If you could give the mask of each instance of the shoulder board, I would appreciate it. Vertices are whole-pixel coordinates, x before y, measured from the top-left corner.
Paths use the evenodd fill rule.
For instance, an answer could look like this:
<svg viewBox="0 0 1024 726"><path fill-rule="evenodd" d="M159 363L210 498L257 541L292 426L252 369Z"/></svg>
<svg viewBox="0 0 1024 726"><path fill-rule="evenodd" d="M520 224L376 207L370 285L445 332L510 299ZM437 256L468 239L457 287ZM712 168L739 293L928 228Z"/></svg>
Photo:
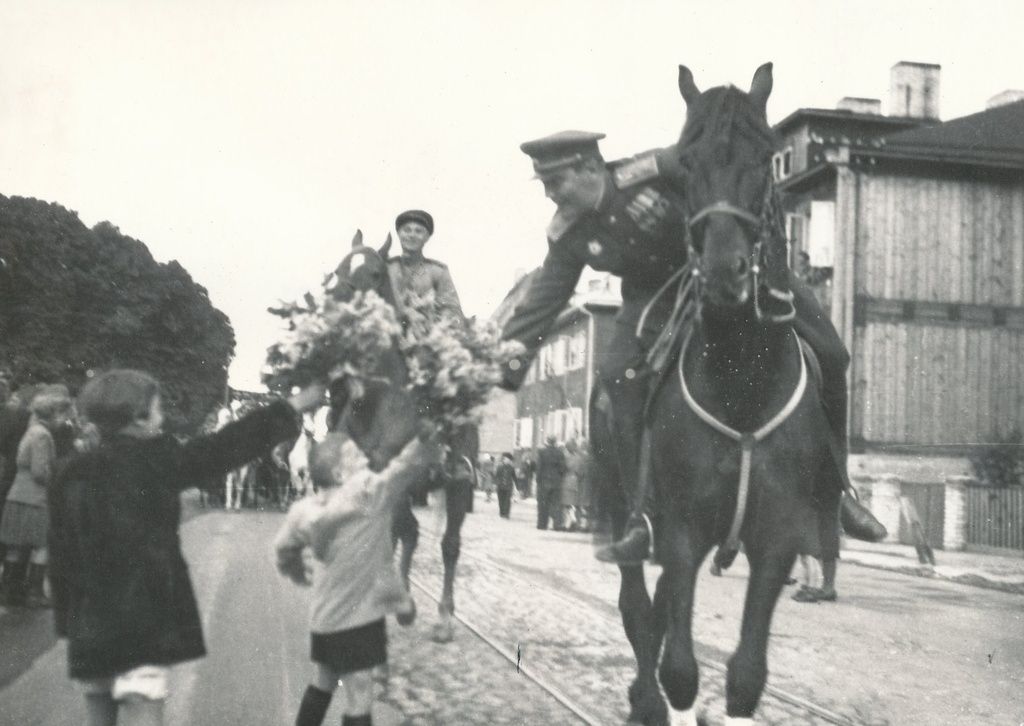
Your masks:
<svg viewBox="0 0 1024 726"><path fill-rule="evenodd" d="M654 153L649 152L631 158L615 162L610 165L616 187L622 189L646 182L659 177L658 159Z"/></svg>

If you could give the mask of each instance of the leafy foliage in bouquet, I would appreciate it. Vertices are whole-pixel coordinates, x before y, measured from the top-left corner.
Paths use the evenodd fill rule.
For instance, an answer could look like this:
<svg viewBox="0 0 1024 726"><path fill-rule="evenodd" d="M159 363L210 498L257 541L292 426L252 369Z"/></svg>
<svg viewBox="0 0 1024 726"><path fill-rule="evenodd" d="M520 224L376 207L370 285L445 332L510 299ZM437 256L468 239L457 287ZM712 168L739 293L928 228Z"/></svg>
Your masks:
<svg viewBox="0 0 1024 726"><path fill-rule="evenodd" d="M263 374L263 383L273 390L287 391L295 387L305 387L315 382L326 383L339 376L346 366L362 371L371 371L379 357L392 347L395 337L401 335L402 329L391 306L372 291L357 293L350 302L340 302L325 294L317 297L307 293L302 302L289 302L268 310L288 323L283 340L268 349L267 362L270 372Z"/></svg>
<svg viewBox="0 0 1024 726"><path fill-rule="evenodd" d="M405 356L410 376L410 389L422 409L432 418L446 427L454 427L479 420L478 409L486 403L493 388L500 382L502 365L524 351L518 342L500 341L500 331L492 324L478 322L474 319L464 321L442 311L437 305L432 292L423 297L410 292L403 300L408 322L407 329L400 346Z"/></svg>

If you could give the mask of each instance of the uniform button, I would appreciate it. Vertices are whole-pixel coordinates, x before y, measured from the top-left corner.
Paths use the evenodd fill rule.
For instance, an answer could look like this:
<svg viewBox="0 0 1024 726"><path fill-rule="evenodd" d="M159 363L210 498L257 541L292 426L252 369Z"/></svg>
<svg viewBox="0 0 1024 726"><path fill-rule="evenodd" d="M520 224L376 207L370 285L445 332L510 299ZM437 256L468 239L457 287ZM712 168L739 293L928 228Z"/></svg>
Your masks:
<svg viewBox="0 0 1024 726"><path fill-rule="evenodd" d="M659 260L658 256L654 255L650 255L649 258L650 262L654 263L658 261Z"/></svg>
<svg viewBox="0 0 1024 726"><path fill-rule="evenodd" d="M615 215L610 215L609 217L609 221L611 224L615 224L617 220L616 219Z"/></svg>
<svg viewBox="0 0 1024 726"><path fill-rule="evenodd" d="M635 246L636 244L636 240L632 238L630 238L629 241L629 245L631 246Z"/></svg>

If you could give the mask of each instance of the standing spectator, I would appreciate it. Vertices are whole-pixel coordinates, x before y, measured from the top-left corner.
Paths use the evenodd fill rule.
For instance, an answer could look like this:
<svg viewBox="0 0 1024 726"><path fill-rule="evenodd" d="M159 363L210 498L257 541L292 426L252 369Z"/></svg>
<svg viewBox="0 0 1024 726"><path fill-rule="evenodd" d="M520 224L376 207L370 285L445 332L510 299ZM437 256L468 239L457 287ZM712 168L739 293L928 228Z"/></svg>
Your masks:
<svg viewBox="0 0 1024 726"><path fill-rule="evenodd" d="M486 501L490 503L494 490L494 461L492 456L488 454L481 454L479 458L478 471L479 486L483 489L486 495Z"/></svg>
<svg viewBox="0 0 1024 726"><path fill-rule="evenodd" d="M510 513L513 491L518 485L516 472L513 462L512 453L504 452L494 474L499 508L499 516L506 519L510 519Z"/></svg>
<svg viewBox="0 0 1024 726"><path fill-rule="evenodd" d="M585 467L586 461L576 440L572 439L566 443L565 451L566 465L567 469L562 490L562 501L564 522L567 529L574 530L578 527L579 522L580 502L579 497L581 484L580 483L585 474Z"/></svg>
<svg viewBox="0 0 1024 726"><path fill-rule="evenodd" d="M27 604L38 607L49 607L49 599L45 594L44 583L48 558L47 547L48 527L47 490L54 473L57 456L53 433L67 425L72 408L70 396L63 384L43 387L32 400L28 427L19 444L16 456L16 475L7 497L0 523L0 540L6 548L2 585L4 603L16 606Z"/></svg>
<svg viewBox="0 0 1024 726"><path fill-rule="evenodd" d="M546 530L550 519L553 528L557 530L561 528L561 520L559 510L561 489L567 467L564 453L553 436L549 436L546 440L546 446L538 452L537 474L537 529Z"/></svg>
<svg viewBox="0 0 1024 726"><path fill-rule="evenodd" d="M533 486L534 476L536 472L536 462L528 455L524 455L520 466L519 479L519 485L522 498L527 499L533 496Z"/></svg>
<svg viewBox="0 0 1024 726"><path fill-rule="evenodd" d="M9 394L9 388L5 382L1 393L5 393L3 406L0 410L0 514L2 514L4 504L17 472L16 459L19 444L28 427L30 418L29 406L35 394L35 387L23 387L13 394ZM2 561L4 553L0 552L0 561Z"/></svg>
<svg viewBox="0 0 1024 726"><path fill-rule="evenodd" d="M591 469L593 462L590 456L587 441L584 439L577 442L580 461L580 467L578 479L577 507L579 511L579 530L587 532L592 531L592 517L595 511L593 486L592 488L593 475Z"/></svg>

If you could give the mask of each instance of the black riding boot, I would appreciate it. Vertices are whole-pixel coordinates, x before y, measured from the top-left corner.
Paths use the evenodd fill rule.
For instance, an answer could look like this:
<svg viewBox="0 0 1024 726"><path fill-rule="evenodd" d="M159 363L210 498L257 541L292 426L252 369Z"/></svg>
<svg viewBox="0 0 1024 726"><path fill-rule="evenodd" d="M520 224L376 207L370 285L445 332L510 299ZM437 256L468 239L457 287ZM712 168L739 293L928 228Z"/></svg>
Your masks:
<svg viewBox="0 0 1024 726"><path fill-rule="evenodd" d="M627 521L625 533L621 539L596 551L595 556L598 560L621 565L634 565L641 564L652 557L653 537L653 529L651 523L651 517L654 507L652 487L650 480L650 437L649 430L645 429L641 442L639 470L633 513Z"/></svg>
<svg viewBox="0 0 1024 726"><path fill-rule="evenodd" d="M840 522L846 535L859 540L871 542L881 542L887 535L887 530L859 500L858 496L849 481L847 471L848 453L846 423L847 394L844 375L842 385L834 384L830 386L826 373L825 391L822 396L826 417L834 434L838 448L836 454L837 464L840 468L844 491L841 499Z"/></svg>

